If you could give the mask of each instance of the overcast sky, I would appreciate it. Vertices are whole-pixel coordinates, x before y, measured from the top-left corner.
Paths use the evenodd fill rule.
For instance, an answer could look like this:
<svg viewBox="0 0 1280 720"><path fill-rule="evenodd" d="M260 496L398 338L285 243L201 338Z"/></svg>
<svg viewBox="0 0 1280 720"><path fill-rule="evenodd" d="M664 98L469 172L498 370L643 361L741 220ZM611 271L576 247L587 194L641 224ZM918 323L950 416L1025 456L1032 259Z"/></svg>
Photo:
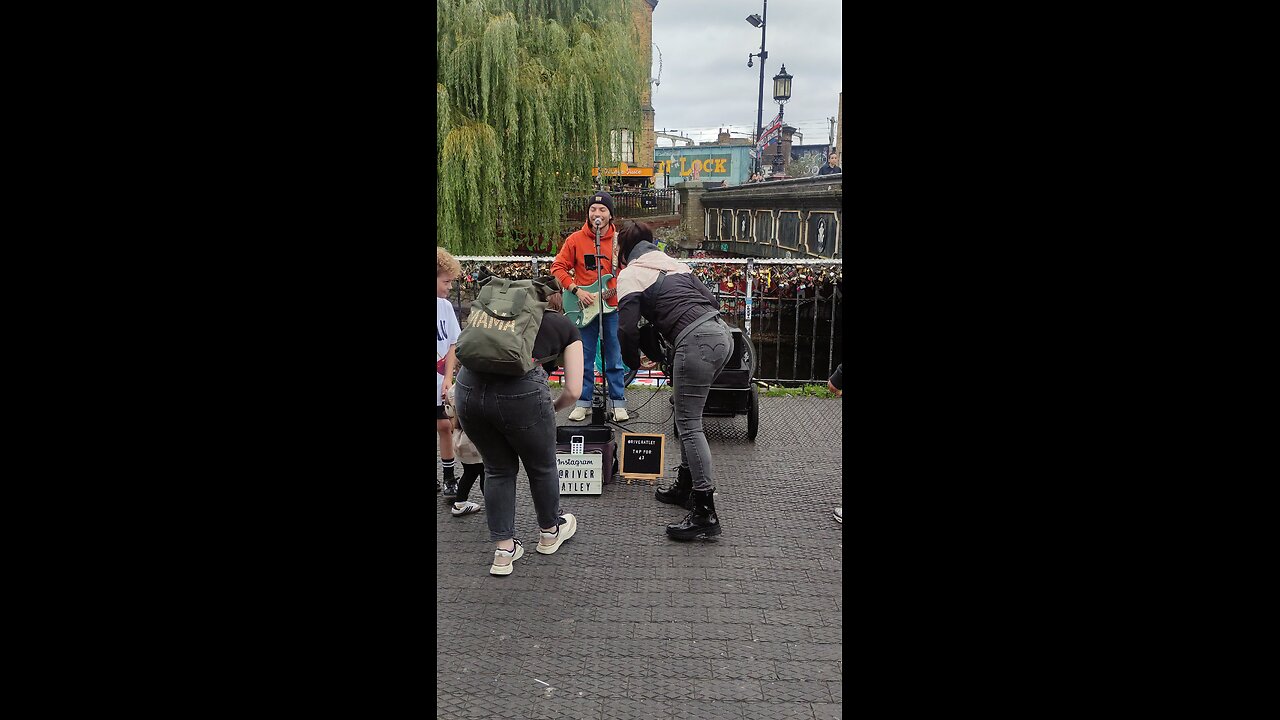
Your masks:
<svg viewBox="0 0 1280 720"><path fill-rule="evenodd" d="M753 13L763 15L763 0L660 0L653 14L653 64L651 77L661 80L652 90L656 130L677 131L698 141L714 141L718 127L742 132L731 137L752 137L755 131L759 90L759 58L753 58L753 67L747 68L748 54L760 51L761 32L744 19ZM777 115L778 105L772 99L772 79L784 64L792 80L792 98L785 106L784 121L803 132L803 144L827 143L830 127L826 118L837 118L842 81L841 0L775 0L769 4L766 31L766 49L769 55L765 69L763 123ZM658 147L670 146L670 141L657 138Z"/></svg>

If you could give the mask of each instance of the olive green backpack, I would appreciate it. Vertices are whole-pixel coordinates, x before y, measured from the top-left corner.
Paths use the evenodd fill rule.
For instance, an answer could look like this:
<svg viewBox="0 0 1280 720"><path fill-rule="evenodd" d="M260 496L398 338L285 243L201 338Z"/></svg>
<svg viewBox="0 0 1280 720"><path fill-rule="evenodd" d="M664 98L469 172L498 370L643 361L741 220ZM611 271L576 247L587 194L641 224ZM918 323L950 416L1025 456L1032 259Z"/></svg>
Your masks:
<svg viewBox="0 0 1280 720"><path fill-rule="evenodd" d="M467 327L462 330L455 349L457 359L463 367L474 372L522 377L534 367L552 358L534 358L533 349L547 304L546 297L555 290L532 279L512 280L493 276L482 282L479 295L472 305Z"/></svg>

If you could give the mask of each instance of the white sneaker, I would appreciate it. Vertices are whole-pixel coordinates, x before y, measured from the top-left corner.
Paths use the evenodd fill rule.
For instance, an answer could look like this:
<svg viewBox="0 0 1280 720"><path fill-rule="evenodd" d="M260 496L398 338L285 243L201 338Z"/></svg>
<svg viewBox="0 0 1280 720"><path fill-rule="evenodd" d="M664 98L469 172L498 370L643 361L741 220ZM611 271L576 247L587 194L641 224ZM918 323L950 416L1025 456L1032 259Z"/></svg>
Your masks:
<svg viewBox="0 0 1280 720"><path fill-rule="evenodd" d="M483 505L470 501L454 502L450 512L453 516L457 517L478 512L482 509Z"/></svg>
<svg viewBox="0 0 1280 720"><path fill-rule="evenodd" d="M578 422L586 419L588 411L588 408L582 407L576 407L567 418L571 421Z"/></svg>
<svg viewBox="0 0 1280 720"><path fill-rule="evenodd" d="M626 410L622 408L614 408L614 422L621 422L629 420L629 416Z"/></svg>
<svg viewBox="0 0 1280 720"><path fill-rule="evenodd" d="M562 543L573 537L576 531L576 517L572 514L566 513L560 516L556 532L550 533L539 531L540 539L535 551L542 554L552 554L556 552Z"/></svg>
<svg viewBox="0 0 1280 720"><path fill-rule="evenodd" d="M836 521L842 524L842 508L838 507L833 510L833 516Z"/></svg>
<svg viewBox="0 0 1280 720"><path fill-rule="evenodd" d="M520 541L516 538L515 543L514 551L508 551L500 549L495 550L493 563L490 569L490 574L495 575L503 576L511 574L513 567L514 561L521 558L524 553L522 545Z"/></svg>

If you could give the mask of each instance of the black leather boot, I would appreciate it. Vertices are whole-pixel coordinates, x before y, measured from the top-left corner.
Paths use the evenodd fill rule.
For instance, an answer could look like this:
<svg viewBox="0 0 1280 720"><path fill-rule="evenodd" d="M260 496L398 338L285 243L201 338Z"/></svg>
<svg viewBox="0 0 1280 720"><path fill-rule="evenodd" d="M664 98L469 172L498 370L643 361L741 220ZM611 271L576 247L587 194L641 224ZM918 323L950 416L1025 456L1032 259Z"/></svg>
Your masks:
<svg viewBox="0 0 1280 720"><path fill-rule="evenodd" d="M690 494L692 490L692 478L691 473L687 467L679 466L677 481L673 484L665 487L659 487L655 494L656 499L664 503L682 505L691 510Z"/></svg>
<svg viewBox="0 0 1280 720"><path fill-rule="evenodd" d="M714 488L707 491L692 491L693 509L680 523L667 526L667 533L672 539L681 540L687 540L694 539L701 535L712 536L721 534L721 529L715 509L713 500Z"/></svg>

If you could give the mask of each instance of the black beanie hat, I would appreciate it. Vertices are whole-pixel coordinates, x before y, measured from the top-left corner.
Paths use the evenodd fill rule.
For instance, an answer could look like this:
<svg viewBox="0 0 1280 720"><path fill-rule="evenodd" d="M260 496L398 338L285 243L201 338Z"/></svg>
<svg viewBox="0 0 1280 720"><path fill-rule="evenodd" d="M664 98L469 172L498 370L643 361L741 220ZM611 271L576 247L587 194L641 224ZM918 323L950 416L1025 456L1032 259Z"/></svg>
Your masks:
<svg viewBox="0 0 1280 720"><path fill-rule="evenodd" d="M610 220L614 219L616 215L614 209L613 199L608 192L602 191L597 191L589 197L588 211L591 205L598 204L602 204L608 209L610 216Z"/></svg>

